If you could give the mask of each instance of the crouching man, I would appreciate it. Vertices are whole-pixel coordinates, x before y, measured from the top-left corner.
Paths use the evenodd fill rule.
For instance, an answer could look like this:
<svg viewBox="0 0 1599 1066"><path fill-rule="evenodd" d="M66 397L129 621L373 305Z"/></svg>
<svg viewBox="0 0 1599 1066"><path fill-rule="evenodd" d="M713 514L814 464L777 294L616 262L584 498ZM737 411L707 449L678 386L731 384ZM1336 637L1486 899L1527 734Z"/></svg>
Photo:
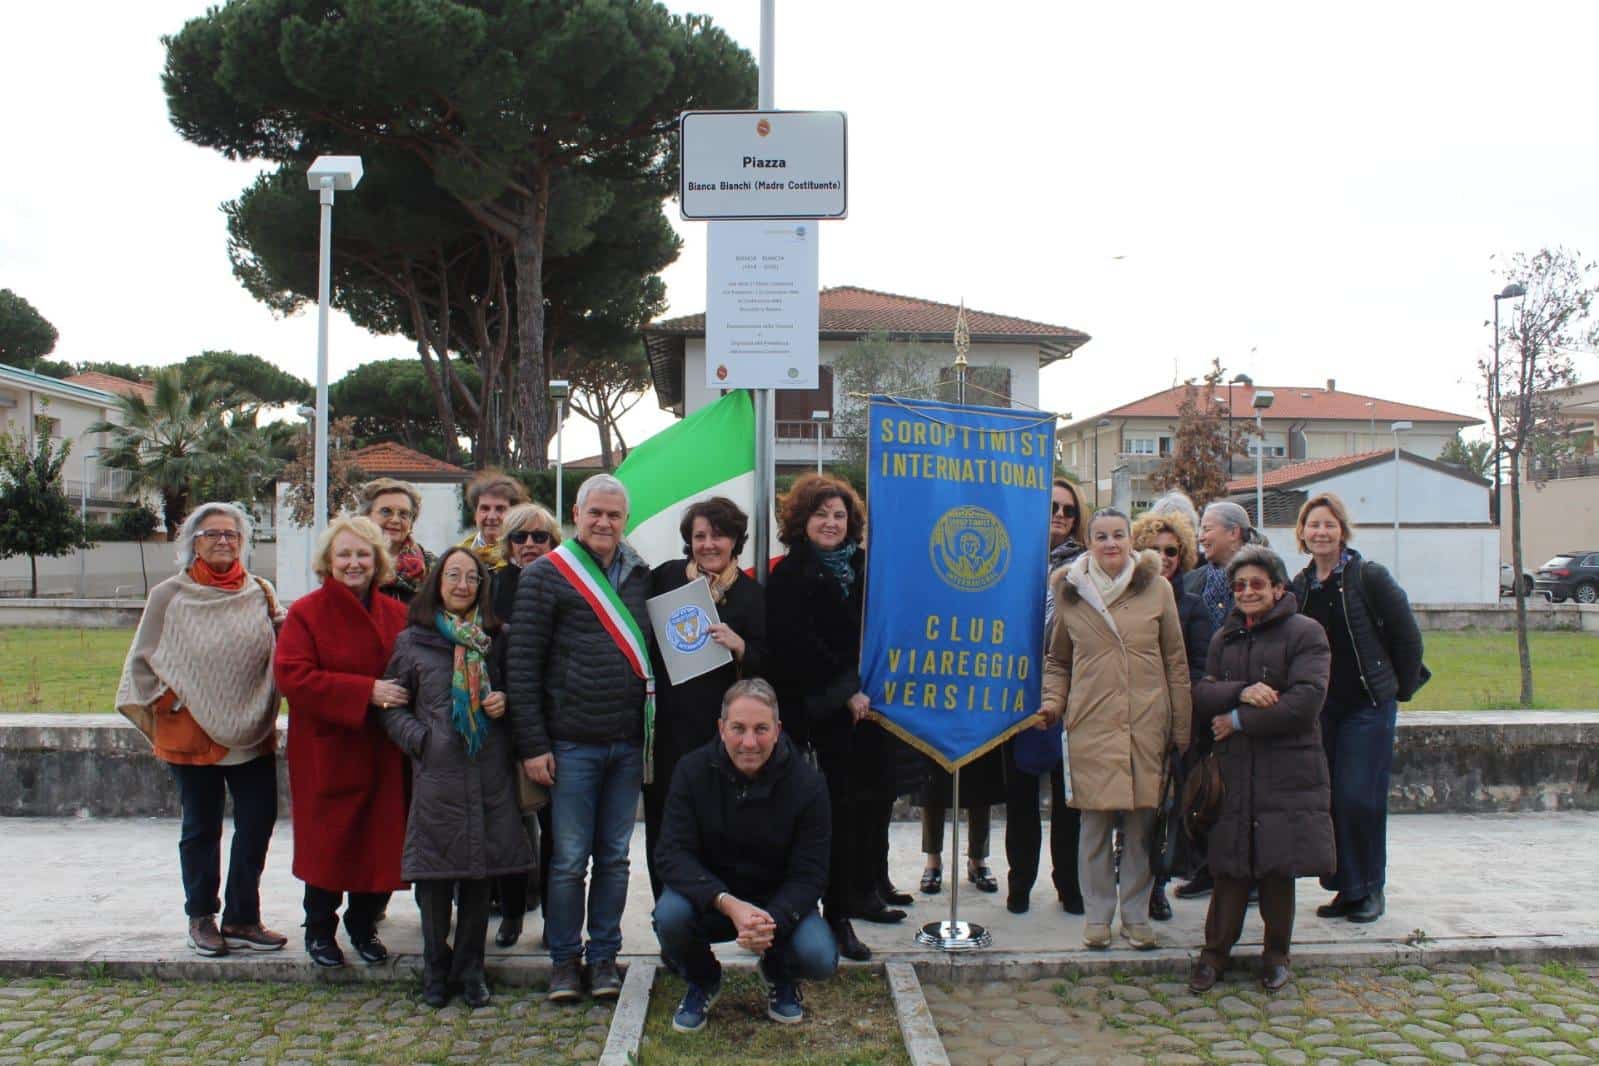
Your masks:
<svg viewBox="0 0 1599 1066"><path fill-rule="evenodd" d="M701 1030L721 988L721 967L710 945L731 940L761 957L757 968L768 989L768 1017L787 1025L803 1020L799 981L827 979L837 970L836 943L817 906L829 877L830 817L825 782L782 734L776 694L765 680L749 679L730 686L722 702L718 738L680 760L671 781L655 858L664 887L655 909L655 925L664 955L686 980L689 987L674 1015L673 1028L684 1033Z"/></svg>

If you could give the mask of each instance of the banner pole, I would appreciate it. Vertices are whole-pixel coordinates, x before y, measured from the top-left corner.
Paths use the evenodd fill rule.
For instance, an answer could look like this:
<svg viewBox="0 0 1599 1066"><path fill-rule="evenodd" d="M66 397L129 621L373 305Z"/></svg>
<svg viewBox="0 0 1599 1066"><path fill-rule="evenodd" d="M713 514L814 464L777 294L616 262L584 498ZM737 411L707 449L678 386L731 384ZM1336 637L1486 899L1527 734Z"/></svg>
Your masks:
<svg viewBox="0 0 1599 1066"><path fill-rule="evenodd" d="M951 875L949 879L951 888L950 925L955 926L958 922L958 907L959 885L961 877L959 865L960 857L960 769L956 768L952 775L952 803L950 814L952 825L952 854L949 866Z"/></svg>

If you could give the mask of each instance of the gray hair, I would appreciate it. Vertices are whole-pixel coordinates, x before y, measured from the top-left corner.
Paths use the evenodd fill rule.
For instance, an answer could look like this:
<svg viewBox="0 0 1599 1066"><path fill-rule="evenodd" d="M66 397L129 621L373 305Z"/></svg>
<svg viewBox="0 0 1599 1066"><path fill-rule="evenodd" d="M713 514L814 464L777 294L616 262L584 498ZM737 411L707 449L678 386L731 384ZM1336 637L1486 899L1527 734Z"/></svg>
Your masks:
<svg viewBox="0 0 1599 1066"><path fill-rule="evenodd" d="M1270 548L1258 545L1249 545L1240 549L1228 563L1226 572L1229 583L1234 579L1238 571L1246 567L1255 566L1265 571L1273 585L1286 586L1289 581L1285 564L1280 556Z"/></svg>
<svg viewBox="0 0 1599 1066"><path fill-rule="evenodd" d="M177 539L178 552L177 559L180 571L188 570L195 561L195 540L201 523L209 517L220 514L232 519L241 537L239 559L247 565L251 544L253 525L247 513L237 505L227 502L214 501L201 504L192 511L182 524Z"/></svg>
<svg viewBox="0 0 1599 1066"><path fill-rule="evenodd" d="M1230 530L1242 531L1246 536L1251 527L1247 511L1239 504L1229 501L1216 501L1206 505L1205 515L1214 515Z"/></svg>
<svg viewBox="0 0 1599 1066"><path fill-rule="evenodd" d="M630 512L630 498L626 485L610 474L601 473L594 475L583 481L578 490L575 505L580 511L594 492L612 493L621 495L624 501L624 508Z"/></svg>
<svg viewBox="0 0 1599 1066"><path fill-rule="evenodd" d="M777 694L771 684L759 677L741 680L730 686L724 695L719 719L725 722L730 706L739 699L748 698L764 704L771 709L775 720L780 722L780 712Z"/></svg>
<svg viewBox="0 0 1599 1066"><path fill-rule="evenodd" d="M1196 535L1200 525L1198 513L1190 497L1180 490L1172 490L1157 498L1151 506L1148 512L1156 515L1171 514L1179 514L1186 518Z"/></svg>

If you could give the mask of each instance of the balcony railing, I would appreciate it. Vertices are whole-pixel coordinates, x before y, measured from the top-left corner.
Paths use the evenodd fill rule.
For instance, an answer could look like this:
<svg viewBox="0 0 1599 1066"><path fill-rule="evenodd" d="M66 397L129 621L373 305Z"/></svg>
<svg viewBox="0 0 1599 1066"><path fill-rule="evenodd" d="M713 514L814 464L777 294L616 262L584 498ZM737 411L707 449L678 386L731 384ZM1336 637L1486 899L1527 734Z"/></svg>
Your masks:
<svg viewBox="0 0 1599 1066"><path fill-rule="evenodd" d="M1533 466L1533 479L1539 481L1569 479L1599 476L1599 457L1589 456L1549 465L1537 464Z"/></svg>
<svg viewBox="0 0 1599 1066"><path fill-rule="evenodd" d="M106 468L96 468L90 472L90 478L87 484L88 498L93 501L108 502L119 502L128 499L131 494L133 473L127 470ZM72 500L82 499L86 484L81 478L64 478L64 493Z"/></svg>
<svg viewBox="0 0 1599 1066"><path fill-rule="evenodd" d="M829 440L834 437L832 421L800 420L781 420L776 422L776 437L781 440L816 440L818 427L820 427L822 439Z"/></svg>

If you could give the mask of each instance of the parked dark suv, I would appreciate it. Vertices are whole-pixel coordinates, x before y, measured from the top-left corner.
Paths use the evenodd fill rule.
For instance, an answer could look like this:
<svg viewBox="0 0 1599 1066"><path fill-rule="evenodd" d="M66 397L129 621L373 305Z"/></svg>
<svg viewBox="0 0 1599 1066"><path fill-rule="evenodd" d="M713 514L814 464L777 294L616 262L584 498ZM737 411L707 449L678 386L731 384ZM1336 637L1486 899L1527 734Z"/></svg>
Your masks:
<svg viewBox="0 0 1599 1066"><path fill-rule="evenodd" d="M1567 551L1555 556L1538 569L1535 576L1535 590L1540 593L1547 593L1554 602L1563 602L1569 598L1584 604L1599 603L1599 551Z"/></svg>

